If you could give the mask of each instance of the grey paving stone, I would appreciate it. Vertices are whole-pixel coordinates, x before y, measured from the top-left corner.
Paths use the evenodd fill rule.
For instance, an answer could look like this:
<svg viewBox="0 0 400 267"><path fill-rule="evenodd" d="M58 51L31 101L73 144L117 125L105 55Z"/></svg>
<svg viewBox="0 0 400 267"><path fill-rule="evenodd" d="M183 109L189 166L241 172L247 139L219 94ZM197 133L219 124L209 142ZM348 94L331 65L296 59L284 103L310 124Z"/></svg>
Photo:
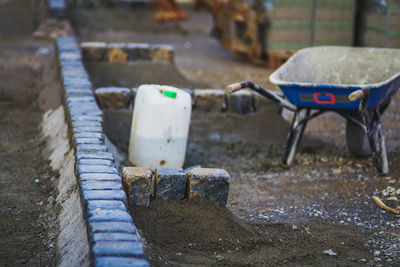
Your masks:
<svg viewBox="0 0 400 267"><path fill-rule="evenodd" d="M86 202L87 206L87 211L89 212L95 209L105 209L120 210L125 211L126 209L125 205L122 201L114 200L90 200Z"/></svg>
<svg viewBox="0 0 400 267"><path fill-rule="evenodd" d="M74 121L97 121L101 123L102 123L103 120L102 117L97 115L98 116L92 115L91 116L85 115L73 115L72 117L71 115L71 120Z"/></svg>
<svg viewBox="0 0 400 267"><path fill-rule="evenodd" d="M80 133L88 132L97 133L101 133L103 132L103 128L101 127L86 127L81 126L77 127L73 127L72 131L74 135L75 138L75 134Z"/></svg>
<svg viewBox="0 0 400 267"><path fill-rule="evenodd" d="M155 179L155 199L160 200L180 200L184 199L185 195L186 182L187 178L186 179L186 174L182 169L164 168L160 168L156 170Z"/></svg>
<svg viewBox="0 0 400 267"><path fill-rule="evenodd" d="M130 61L141 60L151 60L151 48L149 44L141 43L128 43L126 48L128 56L128 60Z"/></svg>
<svg viewBox="0 0 400 267"><path fill-rule="evenodd" d="M215 203L221 206L225 206L228 198L229 193L230 177L229 173L226 170L220 169L200 168L196 168L191 170L187 173L188 178L187 195L190 201L205 201Z"/></svg>
<svg viewBox="0 0 400 267"><path fill-rule="evenodd" d="M122 87L100 87L102 88L97 88L95 91L95 95L101 108L106 109L116 109L127 108L129 105L131 101L132 97L132 93L131 89Z"/></svg>
<svg viewBox="0 0 400 267"><path fill-rule="evenodd" d="M79 165L77 170L79 175L81 174L88 173L106 173L117 174L119 173L117 169L115 167L111 167L102 165Z"/></svg>
<svg viewBox="0 0 400 267"><path fill-rule="evenodd" d="M93 222L89 223L90 234L99 233L128 233L137 234L137 230L135 226L131 223L125 222Z"/></svg>
<svg viewBox="0 0 400 267"><path fill-rule="evenodd" d="M144 259L133 258L125 257L97 257L94 261L94 266L97 267L107 267L111 266L128 267L150 267L150 264Z"/></svg>
<svg viewBox="0 0 400 267"><path fill-rule="evenodd" d="M86 105L86 103L95 103L95 98L90 96L80 96L78 97L68 97L67 99L67 103L83 103L81 104Z"/></svg>
<svg viewBox="0 0 400 267"><path fill-rule="evenodd" d="M102 125L103 124L98 121L82 121L84 120L79 121L73 120L71 123L73 127L101 127Z"/></svg>
<svg viewBox="0 0 400 267"><path fill-rule="evenodd" d="M95 152L101 151L106 152L108 151L108 149L105 145L89 144L78 144L76 150L78 152L82 152L86 151Z"/></svg>
<svg viewBox="0 0 400 267"><path fill-rule="evenodd" d="M80 159L78 162L79 165L100 165L112 167L115 167L115 164L113 160L101 159Z"/></svg>
<svg viewBox="0 0 400 267"><path fill-rule="evenodd" d="M77 161L84 159L102 159L114 161L114 157L112 153L108 152L103 152L99 151L94 153L92 152L77 152L75 156Z"/></svg>
<svg viewBox="0 0 400 267"><path fill-rule="evenodd" d="M75 144L104 144L104 139L96 138L78 138L76 136L74 140Z"/></svg>
<svg viewBox="0 0 400 267"><path fill-rule="evenodd" d="M126 202L126 195L124 191L122 190L86 190L82 192L83 197L85 201L90 200L119 200L125 202Z"/></svg>
<svg viewBox="0 0 400 267"><path fill-rule="evenodd" d="M118 181L122 183L121 178L120 176L116 174L102 173L85 173L78 176L81 181Z"/></svg>
<svg viewBox="0 0 400 267"><path fill-rule="evenodd" d="M130 167L125 167L122 172L122 179L125 190L128 196L128 201L131 205L140 206L148 206L150 203L150 197L152 194L151 189L152 191L153 174L150 168Z"/></svg>
<svg viewBox="0 0 400 267"><path fill-rule="evenodd" d="M118 190L123 189L122 184L118 181L84 181L81 183L81 187L83 191L88 190Z"/></svg>
<svg viewBox="0 0 400 267"><path fill-rule="evenodd" d="M91 222L107 222L111 221L126 222L132 222L132 219L130 215L126 211L116 210L96 209L90 211L88 221Z"/></svg>
<svg viewBox="0 0 400 267"><path fill-rule="evenodd" d="M143 257L144 255L144 250L143 246L141 242L121 241L116 242L110 241L97 241L99 242L94 242L93 247L93 254L96 256L124 256Z"/></svg>
<svg viewBox="0 0 400 267"><path fill-rule="evenodd" d="M89 90L82 90L73 89L66 91L65 94L67 97L76 97L87 96L94 97L94 94Z"/></svg>
<svg viewBox="0 0 400 267"><path fill-rule="evenodd" d="M60 61L81 61L81 57L80 53L76 52L62 52L64 53L60 53L59 57Z"/></svg>
<svg viewBox="0 0 400 267"><path fill-rule="evenodd" d="M102 116L103 114L104 113L100 110L86 110L74 109L69 111L71 117L76 116Z"/></svg>
<svg viewBox="0 0 400 267"><path fill-rule="evenodd" d="M128 241L135 242L140 241L140 237L136 234L126 233L94 233L92 236L92 240L93 242L102 241Z"/></svg>

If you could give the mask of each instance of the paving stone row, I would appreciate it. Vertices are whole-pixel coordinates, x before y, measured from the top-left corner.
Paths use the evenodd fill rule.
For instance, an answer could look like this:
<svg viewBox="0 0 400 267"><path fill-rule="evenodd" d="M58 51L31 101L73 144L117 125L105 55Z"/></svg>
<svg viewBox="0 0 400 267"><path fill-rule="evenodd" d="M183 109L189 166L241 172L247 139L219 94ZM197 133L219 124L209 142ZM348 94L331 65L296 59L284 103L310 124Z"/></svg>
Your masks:
<svg viewBox="0 0 400 267"><path fill-rule="evenodd" d="M75 37L69 36L56 38L62 80L64 91L64 101L67 112L70 134L70 141L75 150L75 170L80 189L82 202L86 217L91 253L92 265L97 266L150 266L144 258L144 248L138 232L126 207L127 198L123 190L121 177L116 166L113 154L109 152L104 140L102 112L96 102L95 96L92 92L92 85L82 62L81 50Z"/></svg>
<svg viewBox="0 0 400 267"><path fill-rule="evenodd" d="M81 44L82 54L85 61L106 61L113 62L113 56L116 52L121 56L119 61L137 61L135 60L154 61L173 63L174 61L174 47L170 45L164 44L156 44L152 45L145 43L117 43L95 42L84 42Z"/></svg>
<svg viewBox="0 0 400 267"><path fill-rule="evenodd" d="M272 105L270 101L257 93L247 90L239 91L229 95L226 94L224 90L218 89L196 89L192 90L186 89L192 96L193 102L193 109L208 112L213 112L226 111L238 114L246 115L246 114L257 111L268 105ZM106 109L122 109L130 108L134 101L137 92L137 88L115 87L102 87L95 89L95 96L101 108Z"/></svg>

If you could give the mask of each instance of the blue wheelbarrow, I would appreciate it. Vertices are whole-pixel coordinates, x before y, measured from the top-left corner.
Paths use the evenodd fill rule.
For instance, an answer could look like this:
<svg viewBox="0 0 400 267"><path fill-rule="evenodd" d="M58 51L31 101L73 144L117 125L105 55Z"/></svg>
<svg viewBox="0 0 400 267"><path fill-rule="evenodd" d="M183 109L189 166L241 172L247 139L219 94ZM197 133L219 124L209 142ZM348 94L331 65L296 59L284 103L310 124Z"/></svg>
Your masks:
<svg viewBox="0 0 400 267"><path fill-rule="evenodd" d="M339 47L329 46L302 48L273 73L269 77L271 82L279 86L283 94L274 93L248 81L233 84L226 87L226 92L230 94L243 88L249 88L274 101L294 113L282 162L282 167L290 167L293 162L297 149L307 124L311 120L329 111L337 113L346 119L346 135L347 145L351 153L358 157L372 156L378 172L382 174L387 174L389 170L384 134L381 122L381 116L389 105L392 97L400 87L400 49Z"/></svg>

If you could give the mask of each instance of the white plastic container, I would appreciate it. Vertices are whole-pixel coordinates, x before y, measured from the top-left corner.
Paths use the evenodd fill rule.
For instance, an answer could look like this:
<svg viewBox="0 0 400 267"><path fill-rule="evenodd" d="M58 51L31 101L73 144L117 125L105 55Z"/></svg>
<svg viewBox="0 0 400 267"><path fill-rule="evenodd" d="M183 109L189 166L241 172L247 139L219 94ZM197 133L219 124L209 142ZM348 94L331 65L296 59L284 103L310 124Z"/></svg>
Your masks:
<svg viewBox="0 0 400 267"><path fill-rule="evenodd" d="M147 167L154 169L161 167L182 168L185 158L191 114L191 97L189 93L174 87L158 85L141 85L138 90L135 99L129 148L129 161L134 165L140 167Z"/></svg>

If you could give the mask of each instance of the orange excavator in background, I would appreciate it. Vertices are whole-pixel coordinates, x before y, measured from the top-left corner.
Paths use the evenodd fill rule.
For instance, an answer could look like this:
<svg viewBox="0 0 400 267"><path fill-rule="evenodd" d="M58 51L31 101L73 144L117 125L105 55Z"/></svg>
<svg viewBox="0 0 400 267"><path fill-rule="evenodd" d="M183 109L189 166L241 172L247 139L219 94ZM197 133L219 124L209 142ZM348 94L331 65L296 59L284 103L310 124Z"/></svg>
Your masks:
<svg viewBox="0 0 400 267"><path fill-rule="evenodd" d="M156 20L162 22L166 21L181 20L187 19L189 15L186 12L182 11L178 5L175 0L150 0L150 6L153 12L154 16Z"/></svg>

